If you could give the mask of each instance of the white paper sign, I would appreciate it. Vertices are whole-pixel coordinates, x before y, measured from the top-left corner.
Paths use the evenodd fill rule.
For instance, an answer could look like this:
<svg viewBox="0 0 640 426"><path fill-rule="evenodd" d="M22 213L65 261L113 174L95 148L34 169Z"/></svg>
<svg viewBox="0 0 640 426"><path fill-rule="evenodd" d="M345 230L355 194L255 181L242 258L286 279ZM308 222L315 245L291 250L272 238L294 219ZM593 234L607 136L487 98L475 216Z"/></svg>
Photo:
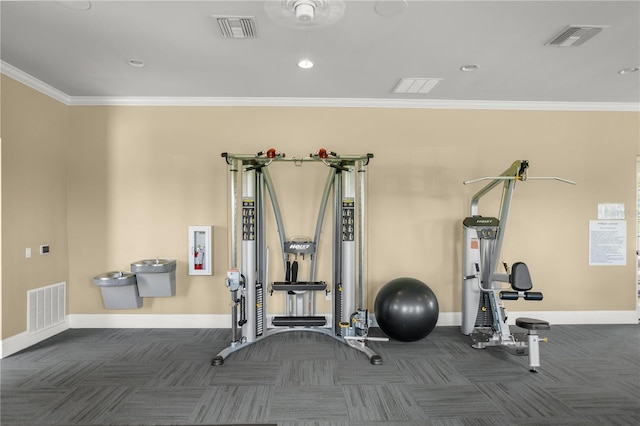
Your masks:
<svg viewBox="0 0 640 426"><path fill-rule="evenodd" d="M619 219L625 219L625 207L624 203L599 203L598 206L598 219L602 220Z"/></svg>
<svg viewBox="0 0 640 426"><path fill-rule="evenodd" d="M622 220L592 220L589 224L589 266L605 266L626 265L626 221Z"/></svg>

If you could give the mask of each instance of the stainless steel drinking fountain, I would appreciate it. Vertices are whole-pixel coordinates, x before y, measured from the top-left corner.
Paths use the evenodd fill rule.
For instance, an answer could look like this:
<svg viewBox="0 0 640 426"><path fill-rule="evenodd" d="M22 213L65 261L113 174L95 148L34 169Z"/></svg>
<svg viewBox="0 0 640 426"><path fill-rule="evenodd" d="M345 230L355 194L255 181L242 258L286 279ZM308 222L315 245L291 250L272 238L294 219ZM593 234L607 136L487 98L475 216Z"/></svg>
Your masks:
<svg viewBox="0 0 640 426"><path fill-rule="evenodd" d="M131 264L131 272L135 273L137 279L139 295L142 297L168 297L175 296L176 292L176 259L166 259L156 258L154 259L144 259Z"/></svg>

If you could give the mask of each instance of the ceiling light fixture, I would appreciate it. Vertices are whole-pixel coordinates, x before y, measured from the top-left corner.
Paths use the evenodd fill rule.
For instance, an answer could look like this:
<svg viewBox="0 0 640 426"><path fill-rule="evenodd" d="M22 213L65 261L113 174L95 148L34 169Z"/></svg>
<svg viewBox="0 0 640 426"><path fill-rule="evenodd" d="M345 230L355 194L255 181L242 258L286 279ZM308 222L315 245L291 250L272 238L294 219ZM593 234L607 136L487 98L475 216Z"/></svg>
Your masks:
<svg viewBox="0 0 640 426"><path fill-rule="evenodd" d="M632 73L640 71L640 67L628 67L630 68L625 68L618 71L619 74L623 75Z"/></svg>
<svg viewBox="0 0 640 426"><path fill-rule="evenodd" d="M407 0L378 0L375 5L375 10L378 15L389 18L397 16L404 12L408 7Z"/></svg>
<svg viewBox="0 0 640 426"><path fill-rule="evenodd" d="M84 1L76 0L66 1L60 0L55 2L68 9L74 10L77 11L86 11L90 9L92 4L88 1Z"/></svg>
<svg viewBox="0 0 640 426"><path fill-rule="evenodd" d="M298 0L292 5L295 11L296 17L299 21L306 22L311 21L314 19L316 4L310 0Z"/></svg>
<svg viewBox="0 0 640 426"><path fill-rule="evenodd" d="M146 66L145 62L141 60L135 59L130 59L128 62L130 66L138 68L141 68Z"/></svg>
<svg viewBox="0 0 640 426"><path fill-rule="evenodd" d="M346 6L344 0L269 0L264 2L265 10L270 18L282 25L291 28L301 30L305 30L321 28L332 25L338 21L343 17Z"/></svg>
<svg viewBox="0 0 640 426"><path fill-rule="evenodd" d="M468 64L460 67L460 70L464 72L471 72L475 71L479 69L479 65L475 64Z"/></svg>
<svg viewBox="0 0 640 426"><path fill-rule="evenodd" d="M304 58L298 62L298 67L302 69L309 69L313 67L314 65L314 64L310 59L306 58Z"/></svg>

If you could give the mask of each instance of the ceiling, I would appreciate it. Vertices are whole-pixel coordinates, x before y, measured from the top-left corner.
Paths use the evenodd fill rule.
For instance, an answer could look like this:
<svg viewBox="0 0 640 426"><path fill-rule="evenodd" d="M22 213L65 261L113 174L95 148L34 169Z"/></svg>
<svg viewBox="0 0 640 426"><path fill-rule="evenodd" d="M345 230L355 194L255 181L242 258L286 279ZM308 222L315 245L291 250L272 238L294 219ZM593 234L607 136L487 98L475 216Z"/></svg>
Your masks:
<svg viewBox="0 0 640 426"><path fill-rule="evenodd" d="M345 1L342 14L339 6L319 4L312 24L296 23L293 12L284 12L280 5L295 0L237 1L80 1L76 2L38 1L1 1L1 61L4 69L18 70L75 99L121 97L289 99L395 100L601 103L623 103L637 109L640 102L640 72L618 72L640 66L640 1ZM240 39L224 38L214 16L254 17L258 37ZM570 25L603 26L602 31L578 47L554 47L546 44ZM438 79L429 93L393 93L401 78L423 78ZM314 68L300 69L296 63L305 56L314 62ZM477 65L477 70L464 72L460 68L470 64ZM326 14L338 18L334 23L321 21ZM134 67L129 63L131 59L145 62L143 67Z"/></svg>

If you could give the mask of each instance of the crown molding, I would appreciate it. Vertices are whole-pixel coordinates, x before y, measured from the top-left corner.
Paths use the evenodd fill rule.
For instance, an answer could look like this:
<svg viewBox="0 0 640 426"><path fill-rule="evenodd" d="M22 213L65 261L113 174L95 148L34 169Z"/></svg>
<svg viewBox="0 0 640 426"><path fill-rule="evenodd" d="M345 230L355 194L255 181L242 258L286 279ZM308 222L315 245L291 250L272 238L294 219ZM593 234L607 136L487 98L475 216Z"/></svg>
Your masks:
<svg viewBox="0 0 640 426"><path fill-rule="evenodd" d="M0 72L68 106L204 106L227 107L300 107L367 108L440 109L481 110L512 110L547 111L594 111L617 112L640 112L640 103L628 102L553 102L531 101L487 101L465 100L407 99L353 98L299 98L273 97L251 98L211 97L142 97L90 96L71 96L55 88L3 61L0 61Z"/></svg>
<svg viewBox="0 0 640 426"><path fill-rule="evenodd" d="M555 102L499 101L399 99L359 98L236 98L200 97L92 97L78 96L71 98L70 105L75 106L205 106L228 107L326 107L367 108L438 109L493 110L523 110L546 111L601 111L624 112L640 112L640 103L610 102Z"/></svg>
<svg viewBox="0 0 640 426"><path fill-rule="evenodd" d="M3 61L0 61L0 69L1 73L23 84L66 105L69 105L71 101L71 97L63 92L26 73L19 69Z"/></svg>

